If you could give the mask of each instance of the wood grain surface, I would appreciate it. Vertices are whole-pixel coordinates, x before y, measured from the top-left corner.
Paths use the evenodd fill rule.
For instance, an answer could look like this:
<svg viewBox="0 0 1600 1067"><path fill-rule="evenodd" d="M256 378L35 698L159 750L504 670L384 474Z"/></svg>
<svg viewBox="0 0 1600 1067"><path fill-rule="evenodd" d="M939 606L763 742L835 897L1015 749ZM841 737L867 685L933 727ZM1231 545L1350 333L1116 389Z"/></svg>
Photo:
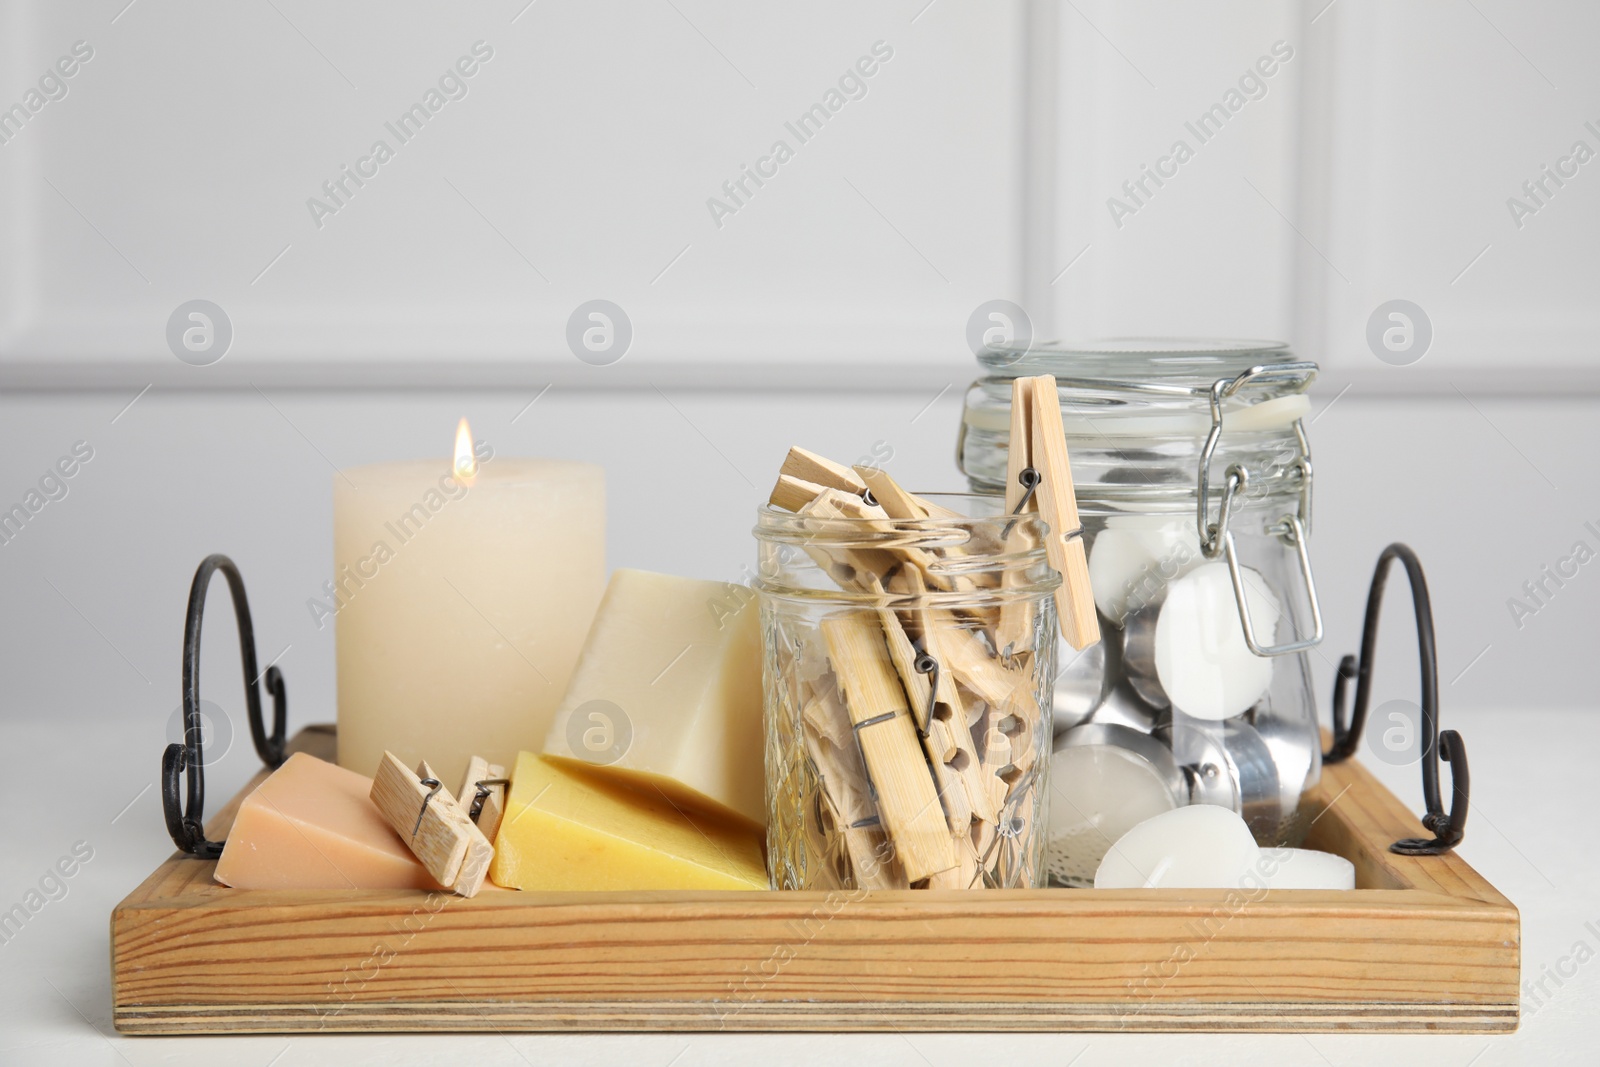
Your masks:
<svg viewBox="0 0 1600 1067"><path fill-rule="evenodd" d="M212 882L213 863L173 855L117 907L111 921L115 1025L127 1033L541 1030L978 1030L1506 1031L1517 1027L1521 924L1516 908L1457 856L1406 858L1386 852L1389 841L1419 832L1416 817L1357 764L1328 767L1310 801L1317 816L1307 845L1341 852L1358 868L1356 891L1031 890L964 892L521 893L488 886L474 899L412 891L260 891L227 889ZM295 738L294 748L331 756L332 728L314 727ZM237 798L206 829L216 839L231 825Z"/></svg>

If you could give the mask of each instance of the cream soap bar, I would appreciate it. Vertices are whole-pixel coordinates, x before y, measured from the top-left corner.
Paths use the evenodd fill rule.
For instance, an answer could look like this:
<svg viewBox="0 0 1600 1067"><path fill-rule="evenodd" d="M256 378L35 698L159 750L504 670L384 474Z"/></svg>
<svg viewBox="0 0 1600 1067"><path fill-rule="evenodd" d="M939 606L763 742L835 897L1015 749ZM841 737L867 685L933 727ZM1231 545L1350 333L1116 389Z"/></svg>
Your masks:
<svg viewBox="0 0 1600 1067"><path fill-rule="evenodd" d="M762 826L766 823L762 714L762 657L757 608L751 590L739 585L623 569L613 574L543 748L546 753L581 760L658 786L693 805L722 809Z"/></svg>
<svg viewBox="0 0 1600 1067"><path fill-rule="evenodd" d="M440 889L368 797L373 780L302 752L294 754L245 798L234 822L215 870L215 878L224 885L245 889Z"/></svg>
<svg viewBox="0 0 1600 1067"><path fill-rule="evenodd" d="M497 839L489 877L498 886L527 890L574 891L618 890L748 890L768 888L759 831L733 820L689 812L649 785L631 783L575 761L523 752L518 758L506 810Z"/></svg>

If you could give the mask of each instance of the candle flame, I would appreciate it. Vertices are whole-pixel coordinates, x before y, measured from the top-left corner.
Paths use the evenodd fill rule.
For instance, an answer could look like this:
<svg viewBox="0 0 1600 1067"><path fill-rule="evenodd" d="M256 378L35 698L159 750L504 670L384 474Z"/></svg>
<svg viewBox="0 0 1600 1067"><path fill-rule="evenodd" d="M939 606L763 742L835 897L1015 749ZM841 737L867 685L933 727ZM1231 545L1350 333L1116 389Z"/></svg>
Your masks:
<svg viewBox="0 0 1600 1067"><path fill-rule="evenodd" d="M478 465L473 449L473 444L468 421L464 416L459 422L455 437L454 458L452 468L456 479L469 486L477 473Z"/></svg>

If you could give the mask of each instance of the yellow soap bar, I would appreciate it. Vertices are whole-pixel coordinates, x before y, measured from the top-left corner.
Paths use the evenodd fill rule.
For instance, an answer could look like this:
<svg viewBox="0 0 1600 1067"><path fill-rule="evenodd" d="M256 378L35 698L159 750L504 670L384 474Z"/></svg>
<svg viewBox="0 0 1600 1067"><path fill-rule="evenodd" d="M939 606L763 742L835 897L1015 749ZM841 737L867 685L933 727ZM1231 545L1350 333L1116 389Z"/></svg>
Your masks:
<svg viewBox="0 0 1600 1067"><path fill-rule="evenodd" d="M690 810L658 790L599 775L582 762L524 752L518 757L506 810L497 838L489 878L499 886L528 890L747 890L768 888L760 831L737 821Z"/></svg>

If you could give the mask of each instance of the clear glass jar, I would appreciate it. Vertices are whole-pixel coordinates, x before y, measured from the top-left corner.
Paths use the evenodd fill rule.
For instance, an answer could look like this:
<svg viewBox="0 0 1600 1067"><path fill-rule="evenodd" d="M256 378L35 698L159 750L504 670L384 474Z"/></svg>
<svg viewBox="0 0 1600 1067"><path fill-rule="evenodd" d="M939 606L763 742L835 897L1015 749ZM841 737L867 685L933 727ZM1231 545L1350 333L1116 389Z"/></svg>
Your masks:
<svg viewBox="0 0 1600 1067"><path fill-rule="evenodd" d="M987 374L968 390L957 459L976 492L1004 493L1013 377L1040 374L1056 375L1103 641L1079 654L1064 647L1056 690L1049 856L1052 883L1087 886L1110 843L1144 818L1186 803L1216 803L1242 814L1262 844L1294 845L1305 835L1300 796L1320 778L1320 737L1306 654L1321 638L1321 623L1305 543L1310 527L1311 463L1301 418L1310 406L1303 392L1317 371L1278 343L1127 340L1092 346L1038 345L1026 350L991 349L979 356Z"/></svg>
<svg viewBox="0 0 1600 1067"><path fill-rule="evenodd" d="M1044 884L1044 799L1048 781L1056 631L1053 592L1061 582L1044 557L1042 520L1005 517L1000 499L977 495L924 495L941 517L923 519L823 518L763 506L756 529L764 652L769 871L776 889L1033 887ZM1001 656L994 637L1003 624L1009 639Z"/></svg>

